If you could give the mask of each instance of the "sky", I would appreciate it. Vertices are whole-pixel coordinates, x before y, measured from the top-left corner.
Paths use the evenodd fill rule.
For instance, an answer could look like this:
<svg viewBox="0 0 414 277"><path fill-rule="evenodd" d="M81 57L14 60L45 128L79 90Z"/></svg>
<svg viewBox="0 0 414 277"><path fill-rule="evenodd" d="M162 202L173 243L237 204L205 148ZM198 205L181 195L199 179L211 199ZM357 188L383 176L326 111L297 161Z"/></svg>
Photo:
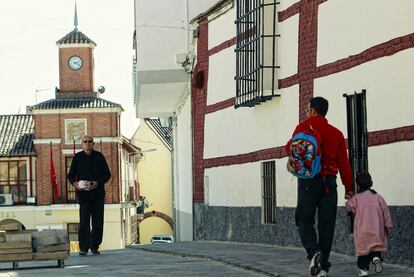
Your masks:
<svg viewBox="0 0 414 277"><path fill-rule="evenodd" d="M58 49L56 42L74 29L74 12L75 0L0 0L0 26L1 30L0 49L0 85L1 91L0 114L24 114L28 105L32 105L55 97L54 93L55 87L59 87ZM95 42L97 46L94 51L95 69L95 89L99 86L103 85L107 91L100 97L122 105L124 111L121 117L121 134L130 139L139 124L139 120L135 116L135 109L133 103L132 80L132 41L134 26L134 0L77 0L78 29Z"/></svg>

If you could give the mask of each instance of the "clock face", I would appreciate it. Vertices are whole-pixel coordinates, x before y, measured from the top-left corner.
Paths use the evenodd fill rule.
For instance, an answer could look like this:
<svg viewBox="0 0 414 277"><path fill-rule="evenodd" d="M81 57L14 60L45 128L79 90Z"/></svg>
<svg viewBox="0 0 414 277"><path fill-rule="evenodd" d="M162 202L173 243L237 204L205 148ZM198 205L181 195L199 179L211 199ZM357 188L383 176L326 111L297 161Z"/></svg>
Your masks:
<svg viewBox="0 0 414 277"><path fill-rule="evenodd" d="M82 59L78 56L74 56L70 57L70 58L68 62L69 67L73 70L78 70L82 67L83 63Z"/></svg>

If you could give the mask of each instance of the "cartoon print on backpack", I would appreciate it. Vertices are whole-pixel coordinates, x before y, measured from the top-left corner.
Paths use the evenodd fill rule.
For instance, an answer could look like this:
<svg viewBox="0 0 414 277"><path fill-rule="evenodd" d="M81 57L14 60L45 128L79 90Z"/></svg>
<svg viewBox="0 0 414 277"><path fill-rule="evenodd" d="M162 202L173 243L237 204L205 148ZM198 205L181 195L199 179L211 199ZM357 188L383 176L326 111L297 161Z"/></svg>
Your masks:
<svg viewBox="0 0 414 277"><path fill-rule="evenodd" d="M293 137L291 141L289 157L288 161L287 166L288 171L298 178L312 178L318 174L321 169L320 160L321 158L319 146L320 137L318 133L311 129L310 130L301 132L297 134Z"/></svg>

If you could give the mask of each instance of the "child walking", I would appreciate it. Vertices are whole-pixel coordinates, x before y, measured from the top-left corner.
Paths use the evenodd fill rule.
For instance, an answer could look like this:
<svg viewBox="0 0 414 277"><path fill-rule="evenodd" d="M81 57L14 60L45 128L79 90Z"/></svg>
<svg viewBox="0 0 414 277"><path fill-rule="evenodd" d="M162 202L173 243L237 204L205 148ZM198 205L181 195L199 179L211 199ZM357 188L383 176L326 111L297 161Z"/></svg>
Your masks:
<svg viewBox="0 0 414 277"><path fill-rule="evenodd" d="M382 196L371 188L373 184L371 176L368 172L364 172L357 175L356 182L359 188L359 192L345 203L346 209L355 214L354 229L354 241L358 267L360 270L359 276L368 276L369 267L370 261L374 266L375 273L379 273L383 271L381 253L387 250L387 237L391 231L392 227L392 221L388 206Z"/></svg>

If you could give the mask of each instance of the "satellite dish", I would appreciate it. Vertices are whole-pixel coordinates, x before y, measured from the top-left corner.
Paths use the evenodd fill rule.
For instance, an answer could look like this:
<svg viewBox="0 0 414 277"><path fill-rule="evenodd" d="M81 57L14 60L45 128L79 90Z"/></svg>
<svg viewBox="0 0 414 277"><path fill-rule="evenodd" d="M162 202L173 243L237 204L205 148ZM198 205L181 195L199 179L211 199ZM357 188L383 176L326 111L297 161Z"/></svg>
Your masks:
<svg viewBox="0 0 414 277"><path fill-rule="evenodd" d="M100 94L103 94L105 91L105 87L103 86L99 86L97 89Z"/></svg>

